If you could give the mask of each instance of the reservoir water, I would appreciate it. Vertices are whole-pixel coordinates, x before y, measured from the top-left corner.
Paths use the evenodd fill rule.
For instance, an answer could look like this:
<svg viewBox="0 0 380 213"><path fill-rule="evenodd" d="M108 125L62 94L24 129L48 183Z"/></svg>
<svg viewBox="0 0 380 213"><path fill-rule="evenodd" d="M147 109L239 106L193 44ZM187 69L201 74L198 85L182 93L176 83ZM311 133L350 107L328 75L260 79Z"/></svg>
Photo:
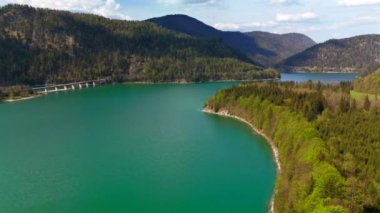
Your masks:
<svg viewBox="0 0 380 213"><path fill-rule="evenodd" d="M282 73L281 76L281 80L284 81L290 81L301 82L310 80L313 81L319 81L323 83L336 83L342 81L351 81L355 79L357 75L358 74L352 73Z"/></svg>
<svg viewBox="0 0 380 213"><path fill-rule="evenodd" d="M68 212L72 213L95 212L266 212L273 191L275 179L275 167L269 145L260 136L253 134L248 126L236 120L201 113L203 102L218 90L230 86L236 83L205 83L183 85L169 84L147 85L111 85L65 93L59 93L21 102L0 105L0 212Z"/></svg>

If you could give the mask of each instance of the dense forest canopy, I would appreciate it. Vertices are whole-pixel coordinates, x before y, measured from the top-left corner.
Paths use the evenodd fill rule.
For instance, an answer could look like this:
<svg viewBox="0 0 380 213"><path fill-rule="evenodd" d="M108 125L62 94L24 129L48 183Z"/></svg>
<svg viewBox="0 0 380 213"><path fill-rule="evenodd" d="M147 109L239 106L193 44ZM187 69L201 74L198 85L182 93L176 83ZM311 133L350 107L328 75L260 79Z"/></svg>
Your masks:
<svg viewBox="0 0 380 213"><path fill-rule="evenodd" d="M200 39L165 29L148 22L113 20L94 15L74 13L44 9L36 9L28 6L8 5L0 8L0 85L8 85L21 84L32 85L50 83L60 83L91 79L106 78L116 81L152 81L157 82L180 81L200 81L240 79L269 78L276 77L277 73L272 71L267 72L251 63L244 55L232 49L222 41L217 39Z"/></svg>
<svg viewBox="0 0 380 213"><path fill-rule="evenodd" d="M244 84L220 91L214 96L209 99L205 106L216 111L227 110L231 114L242 117L264 131L274 142L279 150L282 171L277 178L275 200L275 212L380 212L380 138L380 107L378 99L358 98L352 96L353 85L349 81L334 85L324 85L320 83L268 82L265 83L250 83Z"/></svg>
<svg viewBox="0 0 380 213"><path fill-rule="evenodd" d="M319 72L325 72L329 71L340 72L356 72L362 74L367 74L376 71L380 66L380 35L362 35L344 39L333 39L320 44L318 44L302 52L290 57L277 65L278 67L284 70Z"/></svg>
<svg viewBox="0 0 380 213"><path fill-rule="evenodd" d="M296 33L292 33L280 34L257 31L252 32L244 33L253 39L254 39L260 48L267 50L275 54L268 56L257 54L253 58L261 62L263 64L269 66L274 66L278 63L285 59L303 51L317 44L309 37L303 34Z"/></svg>
<svg viewBox="0 0 380 213"><path fill-rule="evenodd" d="M269 67L274 65L286 58L302 51L316 44L312 39L302 34L291 33L289 34L278 34L262 32L256 32L258 31L247 33L223 31L214 28L194 18L184 15L169 15L150 19L146 20L157 24L165 28L200 38L218 38L222 39L231 47L245 54L257 64Z"/></svg>
<svg viewBox="0 0 380 213"><path fill-rule="evenodd" d="M355 90L360 92L378 95L380 95L380 70L379 70L374 73L370 75L363 77L362 77L355 81L354 86Z"/></svg>

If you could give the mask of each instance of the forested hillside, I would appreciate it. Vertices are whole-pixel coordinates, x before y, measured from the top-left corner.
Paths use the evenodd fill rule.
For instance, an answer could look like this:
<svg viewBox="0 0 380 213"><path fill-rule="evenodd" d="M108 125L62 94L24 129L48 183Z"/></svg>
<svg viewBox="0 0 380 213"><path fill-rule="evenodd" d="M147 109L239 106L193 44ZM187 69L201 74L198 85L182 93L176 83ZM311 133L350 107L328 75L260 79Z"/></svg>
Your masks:
<svg viewBox="0 0 380 213"><path fill-rule="evenodd" d="M272 72L266 72L250 63L249 59L237 51L232 49L220 40L195 38L187 35L170 31L148 22L113 20L94 15L74 13L44 9L37 9L26 6L14 5L8 5L0 8L0 85L24 84L29 85L67 82L90 79L107 78L113 81L153 81L157 82L178 81L198 81L263 78L275 77L278 73Z"/></svg>
<svg viewBox="0 0 380 213"><path fill-rule="evenodd" d="M273 66L282 60L290 56L300 52L316 44L313 40L304 35L295 33L282 35L262 32L255 32L247 33L235 32L221 31L209 26L194 18L184 15L168 15L163 17L153 18L146 21L155 23L165 28L178 32L184 33L195 37L206 38L221 39L226 42L229 46L245 54L257 64L265 66Z"/></svg>
<svg viewBox="0 0 380 213"><path fill-rule="evenodd" d="M351 98L350 92L352 88L352 83L343 83L335 85L325 85L310 82L297 84L293 82L285 83L253 83L245 84L220 91L208 100L204 107L217 111L227 111L231 114L243 118L262 130L267 136L273 140L278 149L282 170L277 179L275 198L275 212L380 212L380 134L378 130L380 124L380 112L379 101L375 99L370 101L366 98L361 99Z"/></svg>
<svg viewBox="0 0 380 213"><path fill-rule="evenodd" d="M310 47L314 46L316 43L310 38L305 35L297 33L278 34L258 31L255 31L246 33L245 34L253 38L260 47L275 53L275 55L269 58L262 57L261 60L265 61L265 64L275 65L285 59L303 51ZM258 58L261 56L255 56Z"/></svg>
<svg viewBox="0 0 380 213"><path fill-rule="evenodd" d="M345 39L333 39L321 44L316 45L281 62L278 66L284 70L307 71L320 71L324 72L328 71L349 72L355 72L363 74L374 72L380 67L380 35L363 35Z"/></svg>

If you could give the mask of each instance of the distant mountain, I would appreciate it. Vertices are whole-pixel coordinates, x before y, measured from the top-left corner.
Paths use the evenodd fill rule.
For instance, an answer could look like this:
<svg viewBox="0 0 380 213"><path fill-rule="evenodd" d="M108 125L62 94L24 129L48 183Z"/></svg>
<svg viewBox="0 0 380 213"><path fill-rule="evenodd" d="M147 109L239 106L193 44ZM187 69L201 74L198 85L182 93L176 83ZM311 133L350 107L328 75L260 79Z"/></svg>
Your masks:
<svg viewBox="0 0 380 213"><path fill-rule="evenodd" d="M168 29L178 32L184 33L192 36L204 38L218 38L222 39L231 47L244 53L256 63L265 66L272 66L282 60L289 56L304 50L316 43L309 38L300 34L290 34L280 35L261 32L244 33L238 32L227 32L218 30L194 18L184 15L169 15L160 17L147 20Z"/></svg>
<svg viewBox="0 0 380 213"><path fill-rule="evenodd" d="M278 66L279 67L285 70L300 71L320 71L325 72L330 71L347 72L368 73L377 70L380 66L380 35L364 35L343 39L334 39L314 46L281 62Z"/></svg>
<svg viewBox="0 0 380 213"><path fill-rule="evenodd" d="M277 34L265 32L257 31L253 32L245 33L247 35L255 39L255 41L259 44L260 48L268 50L272 52L276 53L276 56L268 58L262 58L262 60L267 60L266 64L270 64L272 65L278 63L283 60L287 58L305 50L315 45L317 43L307 36L302 34L297 33Z"/></svg>
<svg viewBox="0 0 380 213"><path fill-rule="evenodd" d="M200 81L262 78L275 77L271 71L269 76L259 68L249 63L250 61L246 56L231 48L222 41L214 39L195 38L184 34L171 31L148 22L113 20L94 15L44 9L38 9L27 6L13 5L8 5L0 8L0 85L57 83L100 78L108 78L114 81Z"/></svg>

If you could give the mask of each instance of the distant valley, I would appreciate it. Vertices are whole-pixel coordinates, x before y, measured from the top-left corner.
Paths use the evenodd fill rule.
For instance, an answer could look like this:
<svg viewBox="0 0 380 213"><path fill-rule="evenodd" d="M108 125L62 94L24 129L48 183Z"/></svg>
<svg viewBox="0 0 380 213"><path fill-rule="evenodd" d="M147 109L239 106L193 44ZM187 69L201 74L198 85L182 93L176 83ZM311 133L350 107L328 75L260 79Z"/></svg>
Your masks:
<svg viewBox="0 0 380 213"><path fill-rule="evenodd" d="M221 39L231 47L247 55L255 63L262 66L273 66L283 60L312 46L316 44L312 39L302 34L295 33L283 34L284 35L257 31L248 33L234 32L229 32L221 31L209 26L198 20L185 15L170 15L162 17L146 20L159 25L165 28L178 32L184 33L193 36L203 38L217 38Z"/></svg>
<svg viewBox="0 0 380 213"><path fill-rule="evenodd" d="M155 18L147 20L165 28L200 38L218 38L227 43L230 47L243 53L257 65L267 67L275 67L282 71L319 72L355 72L363 74L370 73L380 67L380 35L365 35L342 39L334 39L318 44L310 38L305 35L297 33L278 34L256 31L244 33L240 32L229 32L221 31L209 26L198 20L185 15L169 15L161 17Z"/></svg>

